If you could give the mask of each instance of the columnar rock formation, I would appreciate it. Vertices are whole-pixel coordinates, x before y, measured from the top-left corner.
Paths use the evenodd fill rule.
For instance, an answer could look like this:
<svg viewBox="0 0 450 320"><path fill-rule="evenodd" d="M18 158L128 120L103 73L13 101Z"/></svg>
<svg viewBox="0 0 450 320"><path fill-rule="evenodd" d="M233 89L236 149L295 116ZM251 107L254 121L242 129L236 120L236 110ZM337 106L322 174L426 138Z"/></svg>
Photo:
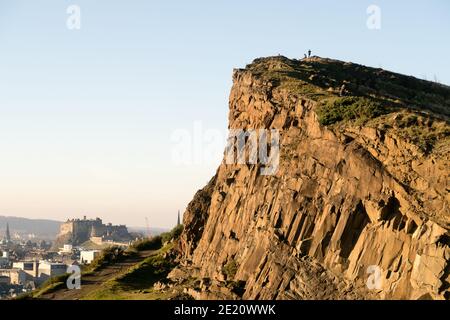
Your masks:
<svg viewBox="0 0 450 320"><path fill-rule="evenodd" d="M230 98L229 127L233 129L277 129L280 133L280 161L278 171L273 175L260 175L260 164L222 164L206 187L197 192L184 215L185 228L181 240L184 269L203 279L201 287L191 292L198 298L290 299L391 298L412 299L427 298L440 299L449 298L449 173L449 136L450 88L381 70L328 59L314 58L296 61L281 57L258 59L245 69L235 70ZM340 115L331 123L326 121L326 107L349 96L367 101L380 101L389 108L367 115L358 108L352 116ZM347 110L349 106L343 104L338 112Z"/></svg>

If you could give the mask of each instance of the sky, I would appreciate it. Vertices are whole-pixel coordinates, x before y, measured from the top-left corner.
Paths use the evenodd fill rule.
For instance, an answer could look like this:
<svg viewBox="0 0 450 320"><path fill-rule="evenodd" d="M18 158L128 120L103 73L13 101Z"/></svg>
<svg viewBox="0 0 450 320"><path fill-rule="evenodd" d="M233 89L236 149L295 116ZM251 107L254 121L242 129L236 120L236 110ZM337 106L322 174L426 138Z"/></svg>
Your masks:
<svg viewBox="0 0 450 320"><path fill-rule="evenodd" d="M315 55L349 61L450 84L450 2L446 0L422 1L299 1L229 0L225 1L75 0L0 0L0 215L63 220L74 217L101 217L106 222L143 226L147 216L151 227L172 227L176 222L177 210L183 212L197 190L203 187L214 174L222 156L228 116L228 99L233 68L243 67L257 57L281 54L293 58L300 58L310 48ZM380 11L378 28L369 28L367 22L374 12L366 9L375 4ZM182 163L174 156L181 145L190 151ZM74 4L79 11L79 20L75 11L66 11ZM192 144L180 144L181 137ZM79 21L79 29L74 27L73 21Z"/></svg>

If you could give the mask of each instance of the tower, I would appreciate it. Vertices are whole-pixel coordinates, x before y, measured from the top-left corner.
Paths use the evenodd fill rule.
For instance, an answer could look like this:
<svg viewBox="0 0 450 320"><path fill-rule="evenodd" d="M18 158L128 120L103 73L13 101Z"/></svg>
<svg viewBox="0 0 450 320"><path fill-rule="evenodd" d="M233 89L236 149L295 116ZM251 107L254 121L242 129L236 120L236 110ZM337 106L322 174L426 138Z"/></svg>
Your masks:
<svg viewBox="0 0 450 320"><path fill-rule="evenodd" d="M99 236L98 233L97 229L95 225L92 225L91 228L90 237L93 238L91 237L95 237Z"/></svg>
<svg viewBox="0 0 450 320"><path fill-rule="evenodd" d="M9 243L11 240L10 232L9 227L9 223L7 223L6 228L5 240Z"/></svg>
<svg viewBox="0 0 450 320"><path fill-rule="evenodd" d="M178 226L181 224L180 219L180 210L178 210L177 225Z"/></svg>

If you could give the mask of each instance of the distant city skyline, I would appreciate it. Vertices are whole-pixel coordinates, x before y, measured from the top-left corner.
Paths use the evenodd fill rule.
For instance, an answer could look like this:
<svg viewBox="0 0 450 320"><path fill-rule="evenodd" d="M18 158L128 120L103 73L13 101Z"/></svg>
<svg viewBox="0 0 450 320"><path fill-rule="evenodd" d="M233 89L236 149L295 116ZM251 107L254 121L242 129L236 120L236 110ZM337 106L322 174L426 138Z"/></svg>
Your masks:
<svg viewBox="0 0 450 320"><path fill-rule="evenodd" d="M25 219L30 221L45 222L53 222L62 223L73 220L90 220L101 219L104 223L108 224L112 222L106 220L99 216L79 216L69 217L65 219L48 219L34 218L15 216L8 216L0 215L0 240L2 236L6 236L8 230L10 235L9 236L11 239L11 230L13 233L18 230L24 229L20 226L17 226L17 223L13 223L13 228L11 229L9 220L10 221L14 221L19 219ZM144 221L144 224L136 225L128 225L125 223L115 223L118 225L125 225L130 228L138 228L144 230L148 229L157 230L169 230L170 227L160 227L156 226L148 225L148 227ZM178 220L171 227L174 227L182 223L182 215L179 210L177 215L175 213L174 218Z"/></svg>
<svg viewBox="0 0 450 320"><path fill-rule="evenodd" d="M182 213L196 192L210 180L219 164L224 145L219 142L211 153L215 156L209 161L195 161L188 165L178 165L171 160L173 148L173 133L178 130L195 131L196 123L202 124L201 143L207 143L209 138L205 132L215 130L226 134L228 114L228 98L233 68L243 67L257 57L281 54L293 58L302 58L309 48L314 55L349 61L450 84L450 44L445 40L450 30L450 1L366 1L357 0L341 2L309 1L151 1L137 0L132 2L104 0L49 1L0 0L0 159L0 215L47 219L63 221L71 217L98 216L110 223L144 227L146 216L152 227L173 227L179 209ZM380 8L380 28L371 29L368 25L371 4ZM69 28L70 4L80 8L80 28Z"/></svg>

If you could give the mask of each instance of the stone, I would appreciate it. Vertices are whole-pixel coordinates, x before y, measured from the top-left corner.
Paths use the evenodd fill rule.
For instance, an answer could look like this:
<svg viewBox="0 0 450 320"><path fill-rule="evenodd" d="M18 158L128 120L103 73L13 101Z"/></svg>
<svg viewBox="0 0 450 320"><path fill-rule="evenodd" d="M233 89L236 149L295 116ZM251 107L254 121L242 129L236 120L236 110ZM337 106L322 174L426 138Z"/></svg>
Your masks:
<svg viewBox="0 0 450 320"><path fill-rule="evenodd" d="M210 278L211 286L202 281L199 289L185 291L196 298L237 298L232 289L224 287L226 282L243 284L242 299L409 299L424 298L441 299L449 297L448 261L450 254L448 235L450 223L448 197L449 157L438 148L427 153L402 135L401 126L393 125L411 111L406 109L375 119L384 125L361 122L356 125L348 122L326 127L320 123L317 109L321 104L302 88L316 83L316 90L329 97L339 97L339 92L318 87L322 78L339 88L342 84L318 67L311 74L300 68L296 71L302 74L297 86L276 80L267 81L262 74L285 67L290 70L304 63L343 66L343 62L316 57L312 60L295 62L283 57L256 59L248 68L234 71L230 100L229 127L245 129L280 129L280 160L277 174L264 176L260 174L258 165L221 164L212 180L194 196L185 213L185 228L181 236L181 269L194 266L200 278ZM345 94L350 96L376 93L370 82L350 83L345 84ZM360 72L374 73L373 69L350 64L344 66L355 73L349 79ZM232 260L236 267L235 272L225 279L221 268ZM380 285L371 290L367 285L376 271L380 276ZM371 76L389 81L389 72ZM182 278L181 270L170 273L170 278Z"/></svg>

